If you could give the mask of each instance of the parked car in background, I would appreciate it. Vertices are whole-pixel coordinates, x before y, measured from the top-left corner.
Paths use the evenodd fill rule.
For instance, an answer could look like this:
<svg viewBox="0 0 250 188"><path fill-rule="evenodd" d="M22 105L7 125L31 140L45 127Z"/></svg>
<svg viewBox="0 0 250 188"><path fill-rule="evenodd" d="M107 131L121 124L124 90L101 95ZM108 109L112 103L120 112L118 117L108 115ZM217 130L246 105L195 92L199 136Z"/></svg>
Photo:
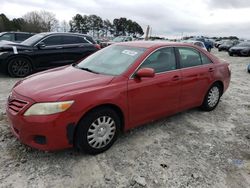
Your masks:
<svg viewBox="0 0 250 188"><path fill-rule="evenodd" d="M111 41L103 42L100 43L101 48L103 48L115 43L122 42L126 42L134 40L133 39L133 37L129 36L119 36L115 38Z"/></svg>
<svg viewBox="0 0 250 188"><path fill-rule="evenodd" d="M204 43L200 41L186 40L182 42L192 44L198 46L203 49L207 51L207 49L204 44Z"/></svg>
<svg viewBox="0 0 250 188"><path fill-rule="evenodd" d="M23 32L1 32L0 35L0 41L10 41L19 43L25 40L34 35L33 33Z"/></svg>
<svg viewBox="0 0 250 188"><path fill-rule="evenodd" d="M8 99L7 113L13 134L23 143L32 147L49 151L68 148L73 146L82 151L93 154L101 153L111 147L115 141L120 131L125 131L145 123L195 107L200 107L204 110L209 111L215 109L219 102L220 98L227 89L230 82L230 75L229 64L220 60L211 54L193 45L180 43L135 41L137 42L125 42L112 45L97 52L76 64L50 70L33 75L16 83Z"/></svg>
<svg viewBox="0 0 250 188"><path fill-rule="evenodd" d="M206 38L202 37L196 37L194 38L190 38L190 40L199 41L203 42L208 52L210 52L213 47L214 46L213 41L210 40Z"/></svg>
<svg viewBox="0 0 250 188"><path fill-rule="evenodd" d="M30 74L34 71L42 70L50 68L64 65L71 64L93 53L100 49L100 46L96 44L94 40L90 36L81 34L71 33L41 33L33 36L29 38L21 43L7 43L0 45L0 62L1 70L8 72L10 76L15 77L24 77Z"/></svg>
<svg viewBox="0 0 250 188"><path fill-rule="evenodd" d="M240 43L239 42L238 40L230 40L228 41L223 42L220 46L219 44L218 51L227 51L232 47Z"/></svg>
<svg viewBox="0 0 250 188"><path fill-rule="evenodd" d="M228 54L231 56L235 55L242 56L250 56L250 42L243 42L241 43L237 44L239 45L234 46L229 49Z"/></svg>
<svg viewBox="0 0 250 188"><path fill-rule="evenodd" d="M218 40L220 41L216 41L214 44L215 47L217 48L222 44L227 41L229 40Z"/></svg>

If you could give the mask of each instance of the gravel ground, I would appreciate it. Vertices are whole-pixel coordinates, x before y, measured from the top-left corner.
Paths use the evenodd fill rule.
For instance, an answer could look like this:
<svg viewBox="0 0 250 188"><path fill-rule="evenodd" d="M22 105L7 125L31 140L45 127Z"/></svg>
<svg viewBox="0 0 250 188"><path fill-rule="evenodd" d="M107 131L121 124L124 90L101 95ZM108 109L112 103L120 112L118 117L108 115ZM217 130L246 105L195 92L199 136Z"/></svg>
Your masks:
<svg viewBox="0 0 250 188"><path fill-rule="evenodd" d="M235 188L242 187L250 187L250 85L250 75L246 71L247 64L250 63L250 58L242 57L230 57L224 52L218 53L216 49L212 51L215 55L226 60L231 64L232 72L231 84L228 91L222 97L219 105L213 112L203 112L198 109L193 109L143 126L123 134L110 150L96 156L91 156L76 152L72 149L53 153L42 152L22 145L11 134L4 110L6 100L11 88L17 80L0 74L0 187L99 187L109 188L124 187L172 187L176 188L180 187L216 187L220 188L227 187Z"/></svg>

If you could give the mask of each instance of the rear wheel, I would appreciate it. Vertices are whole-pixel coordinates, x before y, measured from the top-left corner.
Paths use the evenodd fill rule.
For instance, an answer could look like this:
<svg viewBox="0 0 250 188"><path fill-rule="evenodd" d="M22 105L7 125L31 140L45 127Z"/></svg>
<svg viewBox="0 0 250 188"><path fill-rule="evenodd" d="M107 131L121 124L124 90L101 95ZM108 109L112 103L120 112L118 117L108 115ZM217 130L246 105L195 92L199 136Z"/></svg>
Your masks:
<svg viewBox="0 0 250 188"><path fill-rule="evenodd" d="M26 58L21 57L17 57L15 58L14 58L8 61L8 72L10 76L15 77L25 77L32 73L32 67L30 61Z"/></svg>
<svg viewBox="0 0 250 188"><path fill-rule="evenodd" d="M214 109L215 109L219 102L220 98L222 94L222 90L221 86L217 83L216 83L212 85L208 91L204 99L202 106L201 105L202 110L206 111L210 111Z"/></svg>
<svg viewBox="0 0 250 188"><path fill-rule="evenodd" d="M90 154L97 154L105 151L111 147L117 138L118 133L121 122L120 124L120 119L116 112L113 110L109 108L99 108L87 114L80 122L77 129L75 141L75 146L82 151L83 151Z"/></svg>

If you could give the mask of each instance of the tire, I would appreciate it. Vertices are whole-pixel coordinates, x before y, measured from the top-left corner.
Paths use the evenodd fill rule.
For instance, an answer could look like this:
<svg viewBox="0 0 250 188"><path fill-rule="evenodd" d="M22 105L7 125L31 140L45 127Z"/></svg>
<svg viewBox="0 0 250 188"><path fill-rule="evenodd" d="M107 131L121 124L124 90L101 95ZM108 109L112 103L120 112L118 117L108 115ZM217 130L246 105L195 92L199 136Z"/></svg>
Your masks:
<svg viewBox="0 0 250 188"><path fill-rule="evenodd" d="M208 52L211 52L211 47L208 47L207 51L208 49Z"/></svg>
<svg viewBox="0 0 250 188"><path fill-rule="evenodd" d="M8 74L12 77L25 77L31 74L32 72L32 67L31 63L27 58L21 57L15 57L17 58L13 58L8 61Z"/></svg>
<svg viewBox="0 0 250 188"><path fill-rule="evenodd" d="M75 147L81 151L85 152L89 154L93 154L93 155L101 153L109 149L113 144L116 140L120 129L121 123L121 121L119 117L115 111L110 108L104 107L100 108L98 108L93 111L89 113L80 121L76 131L75 138Z"/></svg>
<svg viewBox="0 0 250 188"><path fill-rule="evenodd" d="M218 51L222 51L219 47L218 50Z"/></svg>
<svg viewBox="0 0 250 188"><path fill-rule="evenodd" d="M250 64L249 63L247 70L249 74L250 72Z"/></svg>
<svg viewBox="0 0 250 188"><path fill-rule="evenodd" d="M229 52L228 51L229 56L233 56L233 54Z"/></svg>
<svg viewBox="0 0 250 188"><path fill-rule="evenodd" d="M203 103L201 107L202 110L206 111L210 111L214 110L217 106L220 100L220 98L222 94L222 90L221 86L217 83L216 83L212 85L207 92L207 93L204 99Z"/></svg>

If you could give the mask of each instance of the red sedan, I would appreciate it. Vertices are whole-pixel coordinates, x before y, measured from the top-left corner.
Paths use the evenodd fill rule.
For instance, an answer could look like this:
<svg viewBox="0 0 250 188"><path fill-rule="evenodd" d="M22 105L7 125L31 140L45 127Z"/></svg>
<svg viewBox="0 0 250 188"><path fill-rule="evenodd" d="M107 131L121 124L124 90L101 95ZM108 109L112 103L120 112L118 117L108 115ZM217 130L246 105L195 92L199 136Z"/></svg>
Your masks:
<svg viewBox="0 0 250 188"><path fill-rule="evenodd" d="M21 142L32 147L49 151L67 148L73 146L88 153L95 154L105 151L114 143L119 132L128 130L144 123L177 113L190 108L199 107L207 111L213 110L219 102L220 98L229 86L230 76L229 64L221 61L214 56L200 48L189 44L149 42L128 42L113 45L97 52L77 64L50 70L34 75L22 80L15 85L8 99L7 112L13 133Z"/></svg>

